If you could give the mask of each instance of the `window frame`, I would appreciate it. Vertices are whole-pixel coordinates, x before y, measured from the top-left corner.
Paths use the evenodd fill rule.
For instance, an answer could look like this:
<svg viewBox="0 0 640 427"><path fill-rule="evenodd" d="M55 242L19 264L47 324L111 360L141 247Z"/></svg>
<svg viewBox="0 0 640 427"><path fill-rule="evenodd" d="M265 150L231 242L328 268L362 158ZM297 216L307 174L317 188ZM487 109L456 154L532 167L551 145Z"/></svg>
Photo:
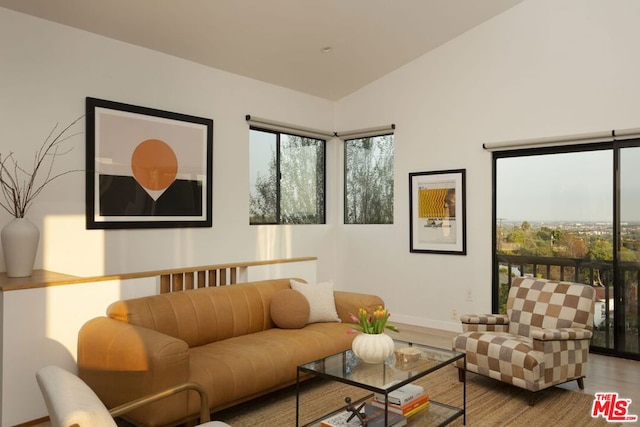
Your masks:
<svg viewBox="0 0 640 427"><path fill-rule="evenodd" d="M395 215L394 211L395 199L395 137L394 126L391 131L385 130L384 132L361 135L354 137L350 137L342 139L343 145L343 225L393 225L395 222ZM392 138L393 157L392 162L392 172L393 176L391 189L393 193L391 199L391 222L379 223L381 222L348 222L348 165L347 161L348 157L347 152L349 141L359 140L369 138L385 137L386 136L391 136Z"/></svg>
<svg viewBox="0 0 640 427"><path fill-rule="evenodd" d="M492 153L492 313L498 313L500 308L499 283L499 273L497 256L496 251L497 243L497 200L498 196L497 189L497 163L498 159L558 154L569 153L575 153L589 151L595 151L613 149L614 147L612 142L601 143L566 145L550 147L530 148L507 150L497 150ZM614 224L614 233L617 231ZM618 202L614 199L614 205Z"/></svg>
<svg viewBox="0 0 640 427"><path fill-rule="evenodd" d="M275 213L276 221L272 222L253 222L250 210L249 213L249 224L258 226L261 225L317 225L326 224L327 211L326 206L327 156L327 140L314 136L310 136L266 128L258 126L250 125L249 129L250 143L251 148L251 131L257 131L275 135L276 141L275 153L276 159L276 169L275 173L276 179L276 200ZM316 197L318 197L318 187L322 192L322 200L319 204L322 210L321 221L310 223L290 223L282 221L281 207L282 201L281 196L282 192L280 183L282 178L281 167L281 161L282 155L281 153L282 135L315 140L322 142L321 154L322 156L322 182L320 186L316 185ZM250 182L250 187L254 184Z"/></svg>
<svg viewBox="0 0 640 427"><path fill-rule="evenodd" d="M626 148L640 148L640 138L629 138L618 140L585 144L564 145L549 147L497 150L492 153L492 293L491 297L493 313L500 313L500 292L499 265L497 252L498 234L497 201L498 197L497 190L498 179L497 172L497 161L501 159L551 154L563 154L598 151L612 151L612 234L612 273L613 293L612 298L615 302L612 330L614 334L613 339L614 343L612 347L589 346L592 352L630 358L640 360L640 356L636 353L630 353L625 350L624 339L625 329L624 325L625 305L622 288L624 279L620 270L621 262L620 256L621 198L620 165L621 151ZM604 310L608 313L608 307Z"/></svg>

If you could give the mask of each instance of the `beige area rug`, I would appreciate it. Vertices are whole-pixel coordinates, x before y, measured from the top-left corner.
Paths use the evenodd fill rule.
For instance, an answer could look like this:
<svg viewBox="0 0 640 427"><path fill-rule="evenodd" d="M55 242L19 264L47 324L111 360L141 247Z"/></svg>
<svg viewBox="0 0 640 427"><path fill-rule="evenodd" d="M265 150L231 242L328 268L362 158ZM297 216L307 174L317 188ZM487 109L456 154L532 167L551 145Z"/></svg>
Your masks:
<svg viewBox="0 0 640 427"><path fill-rule="evenodd" d="M540 426L569 427L612 426L621 424L609 424L603 418L593 419L590 415L593 399L591 395L558 388L552 388L539 392L534 407L529 406L528 399L529 394L525 391L475 374L467 374L467 426ZM294 386L253 401L213 414L212 419L224 421L234 427L282 427L295 426L295 413L296 391ZM301 387L301 421L303 425L325 415L330 409L344 406L344 399L347 395L354 400L368 396L369 392L343 384L316 379L306 381ZM444 368L417 381L424 386L434 400L456 406L462 406L462 385L458 382L456 369L452 366ZM462 426L462 416L452 422L451 426Z"/></svg>

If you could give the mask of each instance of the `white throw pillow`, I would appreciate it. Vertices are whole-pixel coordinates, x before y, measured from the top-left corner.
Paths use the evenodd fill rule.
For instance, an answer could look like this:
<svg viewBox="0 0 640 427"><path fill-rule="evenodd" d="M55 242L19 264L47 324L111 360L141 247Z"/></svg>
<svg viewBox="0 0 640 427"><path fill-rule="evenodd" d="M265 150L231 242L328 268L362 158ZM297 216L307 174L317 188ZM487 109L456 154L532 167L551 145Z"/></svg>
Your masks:
<svg viewBox="0 0 640 427"><path fill-rule="evenodd" d="M315 284L302 283L294 280L290 280L290 284L292 289L296 290L304 295L308 301L310 306L310 311L308 323L329 322L341 322L336 310L332 282L326 282Z"/></svg>

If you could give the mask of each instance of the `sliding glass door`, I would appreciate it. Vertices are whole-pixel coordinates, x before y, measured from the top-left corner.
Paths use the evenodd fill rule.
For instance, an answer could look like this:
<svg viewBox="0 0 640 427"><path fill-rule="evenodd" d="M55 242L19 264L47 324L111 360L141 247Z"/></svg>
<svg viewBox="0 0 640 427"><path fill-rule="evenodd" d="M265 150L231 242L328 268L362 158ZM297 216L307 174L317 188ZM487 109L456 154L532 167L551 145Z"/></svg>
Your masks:
<svg viewBox="0 0 640 427"><path fill-rule="evenodd" d="M590 284L596 288L597 298L592 349L633 358L640 358L638 327L638 284L640 278L640 140L622 143L594 144L587 146L494 152L494 256L493 307L495 312L504 312L507 292L513 277L524 275Z"/></svg>

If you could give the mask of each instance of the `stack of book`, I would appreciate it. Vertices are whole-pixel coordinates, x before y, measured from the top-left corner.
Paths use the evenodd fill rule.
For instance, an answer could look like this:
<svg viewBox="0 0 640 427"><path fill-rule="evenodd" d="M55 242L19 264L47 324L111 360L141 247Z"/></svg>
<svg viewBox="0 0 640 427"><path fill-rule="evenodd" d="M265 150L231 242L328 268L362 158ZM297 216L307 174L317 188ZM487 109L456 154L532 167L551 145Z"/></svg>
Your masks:
<svg viewBox="0 0 640 427"><path fill-rule="evenodd" d="M408 384L393 391L388 394L388 412L394 413L409 417L423 410L429 405L429 397L422 386L414 384ZM371 403L373 406L384 409L385 405L385 394L376 393L374 399Z"/></svg>

